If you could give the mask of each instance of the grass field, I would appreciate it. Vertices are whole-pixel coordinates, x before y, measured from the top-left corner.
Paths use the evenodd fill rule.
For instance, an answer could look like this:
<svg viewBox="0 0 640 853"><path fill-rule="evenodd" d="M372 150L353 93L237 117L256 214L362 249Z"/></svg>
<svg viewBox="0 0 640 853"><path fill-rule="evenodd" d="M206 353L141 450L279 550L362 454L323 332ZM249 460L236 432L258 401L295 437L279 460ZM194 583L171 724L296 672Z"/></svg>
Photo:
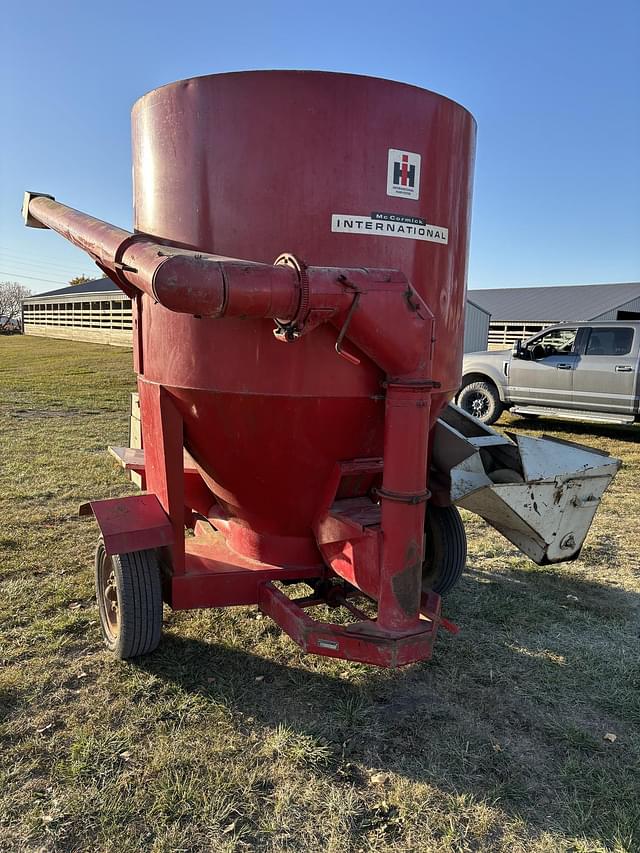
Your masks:
<svg viewBox="0 0 640 853"><path fill-rule="evenodd" d="M304 655L273 625L250 608L175 614L165 610L165 640L154 654L133 664L114 661L101 646L93 593L94 521L77 519L77 504L90 498L122 495L133 489L105 451L105 445L126 443L129 392L134 389L130 352L91 345L15 336L0 341L0 851L291 851L339 853L362 851L576 851L640 851L640 433L635 430L520 421L517 427L535 434L544 431L611 451L626 463L605 498L579 561L547 570L536 567L478 519L468 514L469 572L445 604L445 613L463 628L457 638L441 633L432 662L394 672Z"/></svg>

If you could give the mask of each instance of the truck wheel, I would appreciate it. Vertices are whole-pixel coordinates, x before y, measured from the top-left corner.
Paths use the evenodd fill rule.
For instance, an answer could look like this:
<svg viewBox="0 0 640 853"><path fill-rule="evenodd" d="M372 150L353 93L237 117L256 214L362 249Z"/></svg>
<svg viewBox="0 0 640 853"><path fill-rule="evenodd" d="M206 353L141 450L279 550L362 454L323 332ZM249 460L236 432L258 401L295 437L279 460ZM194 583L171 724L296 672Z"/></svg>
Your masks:
<svg viewBox="0 0 640 853"><path fill-rule="evenodd" d="M425 517L425 559L423 563L422 582L422 591L432 590L441 595L445 595L458 583L466 565L467 549L465 528L456 506L440 507L428 505Z"/></svg>
<svg viewBox="0 0 640 853"><path fill-rule="evenodd" d="M159 564L155 551L149 550L108 556L101 537L96 548L95 561L96 594L102 632L106 647L120 659L126 659L146 654L154 650L159 643L162 625L162 596Z"/></svg>
<svg viewBox="0 0 640 853"><path fill-rule="evenodd" d="M475 417L483 423L489 425L495 423L502 413L503 407L496 388L492 383L484 381L478 381L470 383L463 387L458 396L457 403L464 411Z"/></svg>

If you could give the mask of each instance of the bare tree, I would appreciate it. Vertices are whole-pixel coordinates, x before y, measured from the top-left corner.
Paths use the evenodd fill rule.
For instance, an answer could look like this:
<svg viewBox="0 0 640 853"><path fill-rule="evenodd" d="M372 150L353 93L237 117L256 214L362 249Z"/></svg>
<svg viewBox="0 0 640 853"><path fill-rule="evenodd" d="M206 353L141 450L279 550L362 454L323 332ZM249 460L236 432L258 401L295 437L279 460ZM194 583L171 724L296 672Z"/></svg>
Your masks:
<svg viewBox="0 0 640 853"><path fill-rule="evenodd" d="M8 330L13 324L21 318L22 300L31 295L31 290L16 282L6 281L0 283L0 332Z"/></svg>

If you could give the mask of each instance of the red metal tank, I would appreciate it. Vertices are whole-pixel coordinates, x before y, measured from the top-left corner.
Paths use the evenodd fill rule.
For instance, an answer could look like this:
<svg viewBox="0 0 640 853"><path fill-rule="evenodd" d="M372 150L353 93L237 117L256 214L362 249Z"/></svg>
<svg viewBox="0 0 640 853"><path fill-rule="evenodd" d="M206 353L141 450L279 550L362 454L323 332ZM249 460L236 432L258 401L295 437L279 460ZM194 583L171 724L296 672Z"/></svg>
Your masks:
<svg viewBox="0 0 640 853"><path fill-rule="evenodd" d="M417 87L374 78L333 73L274 71L223 74L190 79L162 87L139 99L133 109L135 230L196 250L269 263L286 250L311 265L401 269L435 315L433 377L442 387L432 398L430 425L460 385L475 123L469 112L449 99ZM384 374L364 355L347 344L359 365L336 354L336 330L325 323L290 347L275 340L271 319L228 319L225 323L171 312L144 295L141 325L144 379L167 387L184 420L185 444L226 512L241 523L252 555L278 562L309 562L318 558L312 527L336 461L383 455Z"/></svg>

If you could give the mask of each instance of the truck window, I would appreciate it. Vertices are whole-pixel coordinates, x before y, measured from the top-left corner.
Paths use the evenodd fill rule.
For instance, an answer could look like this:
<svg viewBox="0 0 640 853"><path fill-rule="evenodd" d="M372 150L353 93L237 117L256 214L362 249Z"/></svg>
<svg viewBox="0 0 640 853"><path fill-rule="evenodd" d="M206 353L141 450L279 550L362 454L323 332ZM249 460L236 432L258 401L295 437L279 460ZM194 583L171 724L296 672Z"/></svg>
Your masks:
<svg viewBox="0 0 640 853"><path fill-rule="evenodd" d="M531 357L535 360L554 355L561 354L568 354L574 352L575 343L577 332L577 328L561 328L551 330L540 335L530 340L527 344L527 348L531 353Z"/></svg>
<svg viewBox="0 0 640 853"><path fill-rule="evenodd" d="M585 355L618 356L622 356L630 353L633 341L633 328L617 328L595 328L591 330L585 353Z"/></svg>

